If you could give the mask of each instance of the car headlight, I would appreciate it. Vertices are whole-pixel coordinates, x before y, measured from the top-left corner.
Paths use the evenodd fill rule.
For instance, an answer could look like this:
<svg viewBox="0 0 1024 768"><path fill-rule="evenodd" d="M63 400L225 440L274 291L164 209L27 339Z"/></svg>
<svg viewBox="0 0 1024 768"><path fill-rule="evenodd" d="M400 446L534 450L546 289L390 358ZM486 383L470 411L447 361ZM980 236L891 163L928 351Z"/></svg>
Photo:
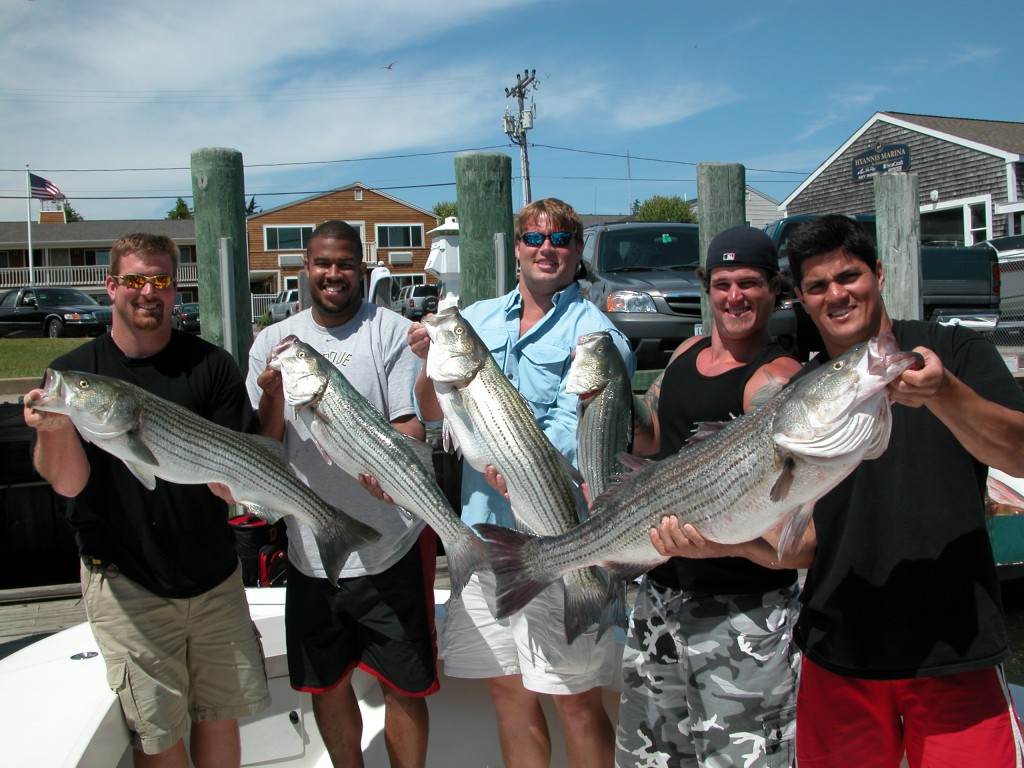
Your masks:
<svg viewBox="0 0 1024 768"><path fill-rule="evenodd" d="M92 313L87 312L83 313L64 313L63 317L65 321L80 322L89 322L94 319Z"/></svg>
<svg viewBox="0 0 1024 768"><path fill-rule="evenodd" d="M657 309L653 299L649 294L630 290L612 292L606 299L606 312L645 313L656 313Z"/></svg>

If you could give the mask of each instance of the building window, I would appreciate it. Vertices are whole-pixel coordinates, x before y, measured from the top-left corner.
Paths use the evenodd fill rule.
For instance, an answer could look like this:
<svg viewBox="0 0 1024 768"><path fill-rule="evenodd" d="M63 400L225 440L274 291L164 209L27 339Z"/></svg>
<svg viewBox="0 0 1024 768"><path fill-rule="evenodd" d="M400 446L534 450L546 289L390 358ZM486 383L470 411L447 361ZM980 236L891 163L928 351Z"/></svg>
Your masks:
<svg viewBox="0 0 1024 768"><path fill-rule="evenodd" d="M968 244L971 245L982 242L989 239L989 235L987 221L987 207L985 203L976 203L969 205L970 225L970 239Z"/></svg>
<svg viewBox="0 0 1024 768"><path fill-rule="evenodd" d="M377 225L376 230L376 241L379 248L423 248L423 224L414 224L412 225Z"/></svg>
<svg viewBox="0 0 1024 768"><path fill-rule="evenodd" d="M2 251L0 254L0 268L10 268L10 260L8 252Z"/></svg>
<svg viewBox="0 0 1024 768"><path fill-rule="evenodd" d="M84 253L85 264L91 266L108 266L110 263L110 253L109 249L102 250L96 249L86 249Z"/></svg>
<svg viewBox="0 0 1024 768"><path fill-rule="evenodd" d="M314 226L265 226L265 250L269 251L276 250L305 250L310 236L314 229Z"/></svg>
<svg viewBox="0 0 1024 768"><path fill-rule="evenodd" d="M195 246L188 245L179 246L179 264L196 263Z"/></svg>
<svg viewBox="0 0 1024 768"><path fill-rule="evenodd" d="M354 200L357 201L361 201L363 198L363 192L361 189L358 189L354 190Z"/></svg>

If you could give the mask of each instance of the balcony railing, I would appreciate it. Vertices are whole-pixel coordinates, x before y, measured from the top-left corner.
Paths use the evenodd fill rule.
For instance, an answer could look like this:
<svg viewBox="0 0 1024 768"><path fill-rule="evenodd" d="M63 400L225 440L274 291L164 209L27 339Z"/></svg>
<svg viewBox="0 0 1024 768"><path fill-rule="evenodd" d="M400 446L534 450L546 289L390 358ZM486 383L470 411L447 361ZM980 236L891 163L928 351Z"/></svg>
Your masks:
<svg viewBox="0 0 1024 768"><path fill-rule="evenodd" d="M83 288L103 286L109 269L106 265L91 266L37 266L32 269L32 280L30 284L29 267L0 268L0 289L13 288L31 284L38 286L67 286ZM179 264L177 276L179 284L197 283L197 263Z"/></svg>

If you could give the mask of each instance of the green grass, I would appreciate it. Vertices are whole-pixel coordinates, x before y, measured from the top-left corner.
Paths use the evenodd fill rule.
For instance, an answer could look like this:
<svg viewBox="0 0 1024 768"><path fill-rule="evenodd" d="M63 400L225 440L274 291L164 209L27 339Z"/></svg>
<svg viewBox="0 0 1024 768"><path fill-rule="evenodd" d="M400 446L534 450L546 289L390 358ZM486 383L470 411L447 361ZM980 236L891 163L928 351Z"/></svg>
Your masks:
<svg viewBox="0 0 1024 768"><path fill-rule="evenodd" d="M0 378L37 377L41 379L50 362L57 357L83 344L88 339L82 338L51 339L47 338L22 338L14 339L0 338Z"/></svg>

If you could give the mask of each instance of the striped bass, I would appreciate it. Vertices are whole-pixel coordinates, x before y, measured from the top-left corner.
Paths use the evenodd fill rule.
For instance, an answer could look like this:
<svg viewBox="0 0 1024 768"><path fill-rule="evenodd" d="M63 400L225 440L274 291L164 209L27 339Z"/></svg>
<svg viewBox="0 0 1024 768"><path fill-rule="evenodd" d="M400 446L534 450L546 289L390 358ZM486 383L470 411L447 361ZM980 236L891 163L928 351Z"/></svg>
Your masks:
<svg viewBox="0 0 1024 768"><path fill-rule="evenodd" d="M154 490L157 477L168 482L187 485L218 483L228 486L233 498L259 514L295 515L313 529L325 567L335 580L351 550L381 538L377 531L326 503L294 475L277 441L228 429L125 381L99 374L47 369L43 396L25 404L38 410L65 414L71 419L83 439L122 460L135 477L149 490Z"/></svg>
<svg viewBox="0 0 1024 768"><path fill-rule="evenodd" d="M635 462L638 468L594 503L590 520L556 537L534 537L488 524L474 526L489 543L492 567L497 578L498 618L520 609L547 584L566 572L590 565L601 565L624 577L638 574L664 561L651 544L648 533L666 515L676 515L681 527L689 522L708 540L729 544L751 541L780 526L779 555L796 547L810 521L814 503L848 476L862 460L878 457L887 447L892 418L886 386L909 368L923 364L920 354L900 351L890 331L839 356L786 387L761 408L737 418L695 442L672 457L656 462Z"/></svg>
<svg viewBox="0 0 1024 768"><path fill-rule="evenodd" d="M630 378L626 364L607 331L580 335L566 382L566 392L579 395L579 418L577 432L577 460L591 500L596 499L607 491L609 480L623 471L617 455L628 450L632 437L632 418L633 398Z"/></svg>
<svg viewBox="0 0 1024 768"><path fill-rule="evenodd" d="M574 527L586 516L586 501L573 475L575 471L540 428L531 406L510 382L471 325L453 307L422 318L431 342L425 366L445 418L446 441L454 441L467 463L482 474L490 464L504 477L515 519L537 534L553 536ZM614 597L608 575L592 569L577 571L570 570L565 573L566 632L570 642L597 621L602 629L617 618L621 605L606 606Z"/></svg>
<svg viewBox="0 0 1024 768"><path fill-rule="evenodd" d="M483 543L454 511L435 481L430 446L397 431L384 416L354 388L341 371L312 347L291 334L273 347L267 366L281 371L286 406L305 423L315 443L327 463L336 465L355 479L362 473L372 475L396 504L425 521L440 537L445 549L453 593L457 595L474 571L487 560Z"/></svg>

